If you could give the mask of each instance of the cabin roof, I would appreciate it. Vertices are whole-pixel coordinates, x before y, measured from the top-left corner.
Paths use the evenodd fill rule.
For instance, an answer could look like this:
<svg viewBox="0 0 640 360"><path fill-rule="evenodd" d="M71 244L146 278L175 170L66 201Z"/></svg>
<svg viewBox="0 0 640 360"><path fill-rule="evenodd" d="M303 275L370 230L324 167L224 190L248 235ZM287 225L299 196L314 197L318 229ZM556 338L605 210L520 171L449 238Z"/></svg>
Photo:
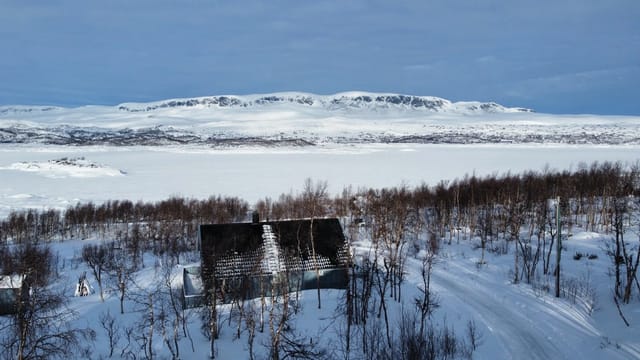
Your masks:
<svg viewBox="0 0 640 360"><path fill-rule="evenodd" d="M306 219L223 224L201 225L200 230L202 252L215 253L218 257L251 252L259 250L263 244L264 226L268 225L276 236L280 248L284 253L299 254L305 258L314 246L316 254L329 258L335 263L339 252L345 246L345 238L339 221L335 218L322 219Z"/></svg>
<svg viewBox="0 0 640 360"><path fill-rule="evenodd" d="M328 219L307 219L204 225L200 225L201 253L203 275L214 273L220 277L233 277L289 271L303 271L315 269L327 269L345 266L348 262L348 251L340 222L334 218Z"/></svg>

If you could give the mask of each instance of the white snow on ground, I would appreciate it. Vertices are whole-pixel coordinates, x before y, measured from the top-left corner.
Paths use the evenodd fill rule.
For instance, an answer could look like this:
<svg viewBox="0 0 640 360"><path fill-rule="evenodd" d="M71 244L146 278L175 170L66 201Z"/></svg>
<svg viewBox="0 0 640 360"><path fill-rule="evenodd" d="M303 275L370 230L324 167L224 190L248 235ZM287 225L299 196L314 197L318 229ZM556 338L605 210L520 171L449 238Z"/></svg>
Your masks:
<svg viewBox="0 0 640 360"><path fill-rule="evenodd" d="M633 326L626 328L613 306L610 296L612 281L607 272L611 260L604 255L603 246L609 235L589 233L574 228L574 235L564 243L567 248L562 263L565 278L588 276L588 282L596 292L596 303L592 312L586 304L588 298L578 298L575 303L566 297L556 299L552 294L523 283L515 284L511 282L513 254L503 255L487 254L485 266L477 266L481 249L472 249L473 241L454 239L452 245L443 244L435 267L432 288L440 299L433 321L439 324L446 324L462 334L468 321L475 321L481 336L481 344L473 355L473 359L640 359L640 305L637 298L624 308L625 315ZM105 331L99 325L99 316L110 311L120 327L130 326L141 320L147 313L135 311L137 305L128 299L125 304L125 314L120 315L117 294L107 290L106 302L102 303L97 291L85 297L73 297L78 277L87 270L88 278L95 290L95 281L86 267L79 259L81 247L88 243L99 243L103 240L92 239L88 240L69 240L53 244L53 251L63 264L61 285L69 295L70 305L78 314L76 326L89 326L95 330L97 336L92 352L95 357L108 355L108 345ZM342 300L342 292L338 290L322 290L322 309L318 310L315 290L301 293L301 312L294 316L293 328L300 337L312 339L332 352L340 349L340 324L344 318L336 310ZM221 308L222 332L217 344L218 358L224 359L247 358L247 333L243 332L240 339L235 338L235 321L228 326L229 306L224 304ZM188 339L182 338L180 346L182 358L204 358L208 356L209 343L200 331L200 321L197 310L188 310L189 328L194 344L193 352ZM419 271L421 264L420 259L410 258L407 264L407 276L402 295L406 300L418 295L417 288L421 281ZM157 260L147 255L144 268L136 274L136 287L149 288L158 281ZM264 333L256 333L255 345L257 357L266 356L269 333L266 327ZM388 304L392 323L399 321L400 305L390 300ZM598 255L597 259L573 260L571 256L576 250ZM178 287L181 283L182 265L173 269L173 284ZM357 251L366 251L370 243L366 240L355 243ZM159 354L167 354L161 342L157 340L155 347ZM545 280L553 289L553 278ZM126 345L121 338L119 347Z"/></svg>
<svg viewBox="0 0 640 360"><path fill-rule="evenodd" d="M512 171L576 168L581 162L618 161L633 163L640 160L640 146L548 145L430 145L336 144L329 142L322 146L298 148L238 148L222 150L188 146L139 147L0 145L0 218L13 210L54 208L63 209L80 201L102 202L111 199L155 201L174 195L203 198L218 194L242 197L251 203L266 196L277 198L280 194L301 189L306 178L328 181L330 193L337 194L346 186L371 187L430 184L474 174L481 176ZM610 260L602 249L609 235L574 230L562 259L565 276L583 280L595 289L595 303L588 298L578 298L575 303L566 298L557 299L541 289L523 283L512 284L513 255L486 255L487 264L478 268L479 251L467 240L442 247L432 283L441 300L434 319L463 332L468 320L474 320L482 334L482 343L474 355L475 359L640 359L640 304L637 298L622 308L632 327L625 327L611 300ZM579 131L595 136L605 131L639 139L638 117L555 116L526 113L475 114L417 113L408 108L403 110L368 109L364 112L347 107L336 112L287 105L271 107L222 109L206 107L161 109L139 113L119 112L110 107L56 108L43 111L0 109L0 127L25 126L41 127L67 125L108 128L136 128L168 126L207 133L214 131L252 135L300 133L320 140L348 134L358 136L363 132L401 134L429 133L446 129L494 134L529 131L569 133ZM72 308L79 313L75 325L92 327L96 332L93 354L96 358L108 356L106 336L99 324L98 316L109 311L121 326L130 326L146 314L133 311L136 305L128 299L125 314L120 315L117 294L109 292L103 304L96 292L86 297L73 297L78 277L86 271L95 291L95 284L86 266L79 261L81 246L112 239L67 240L52 245L62 264L60 286L65 286ZM322 291L323 308L318 311L314 291L302 293L303 311L296 316L295 328L302 336L313 337L328 349L339 349L339 315L335 312L342 295L341 291ZM195 311L188 311L194 351L186 338L180 342L182 358L207 358L210 347L200 331L200 321ZM247 358L246 334L236 341L230 328L224 328L217 346L220 359ZM407 280L402 294L407 299L417 294L420 261L414 258L407 263ZM147 256L145 266L136 276L137 285L147 289L156 281L155 260ZM49 161L64 158L86 158L89 164L105 164L97 167L53 164ZM268 342L268 330L254 341L259 356L266 355L263 345ZM599 255L597 259L572 260L575 251ZM174 285L180 285L181 266L174 268ZM168 358L160 340L156 342L156 350ZM540 281L553 286L551 277ZM229 310L222 308L223 321ZM184 262L198 260L196 255Z"/></svg>
<svg viewBox="0 0 640 360"><path fill-rule="evenodd" d="M327 180L331 194L339 194L345 186L362 187L388 187L406 184L414 187L423 183L435 185L442 180L450 180L473 174L483 176L495 173L518 172L529 170L541 171L547 166L553 169L575 169L581 162L606 161L637 162L640 158L640 146L566 146L496 145L460 145L380 144L376 145L340 145L304 148L254 148L215 150L199 147L80 147L28 145L0 147L0 216L5 216L10 209L52 207L63 208L78 201L102 202L111 199L123 199L153 201L164 199L173 195L202 198L220 194L240 197L252 203L266 196L277 198L280 194L301 190L305 179ZM41 176L44 172L29 172L10 169L13 164L24 163L46 164L50 159L85 157L95 164L108 164L108 167L86 170L100 176L90 177L75 177L68 174L77 174L78 168L69 168L66 178ZM103 176L107 172L115 175L121 168L127 176Z"/></svg>
<svg viewBox="0 0 640 360"><path fill-rule="evenodd" d="M279 193L300 190L305 177L328 180L333 193L338 193L344 185L394 186L404 182L414 186L424 181L431 184L472 173L479 175L544 168L575 168L581 161L610 160L636 162L639 153L636 147L594 146L477 146L380 145L353 147L349 146L306 149L252 149L216 151L199 148L102 148L24 146L16 147L0 147L0 211L3 216L14 209L55 207L61 209L78 201L103 201L108 199L157 200L175 194L202 198L213 194L236 195L252 201L264 196L277 197ZM567 241L563 264L567 276L589 279L597 293L595 310L591 311L585 299L573 304L567 298L555 299L550 294L523 284L511 284L512 255L487 255L487 265L478 268L479 250L474 250L468 241L444 246L435 269L433 285L441 299L441 307L436 312L436 322L446 322L462 333L468 320L475 320L483 336L482 344L474 355L474 359L503 359L524 358L541 359L625 359L640 358L640 308L636 299L623 309L632 326L626 329L611 300L611 280L607 274L610 262L603 250L603 242L608 235L582 232L574 228L574 235ZM88 269L78 261L82 245L90 241L69 240L54 244L54 250L66 265L62 272L73 309L79 312L78 326L91 326L97 333L95 356L107 354L106 338L98 323L99 315L109 310L122 326L136 322L143 314L133 311L135 304L127 302L125 315L120 315L116 293L110 293L103 304L96 292L86 297L73 297L77 277ZM323 310L317 311L314 292L303 293L303 310L295 322L296 330L332 349L338 346L335 310L341 295L340 291L323 291ZM31 172L8 169L11 164L26 162L39 164L64 157L77 158L85 156L95 162L127 170L127 176L114 176L50 178ZM205 358L208 354L208 343L199 331L200 321L195 311L190 311L190 332L194 340L195 353L186 339L181 340L181 352L187 358ZM218 346L220 358L246 358L246 337L236 341L228 327L222 334ZM408 277L404 292L404 298L414 296L419 282L418 259L407 263ZM150 259L137 277L138 286L145 287L154 282L154 261ZM574 261L570 256L576 251L598 254L598 259ZM255 342L259 354L266 354L262 345L268 341L268 332L259 335ZM181 267L175 269L175 284L180 285ZM157 349L163 351L158 340Z"/></svg>
<svg viewBox="0 0 640 360"><path fill-rule="evenodd" d="M66 178L70 177L79 178L111 177L124 175L123 171L115 169L102 165L93 163L82 158L61 158L63 159L50 160L45 162L41 161L28 162L24 161L15 163L5 167L0 167L0 170L13 170L33 173L50 178Z"/></svg>

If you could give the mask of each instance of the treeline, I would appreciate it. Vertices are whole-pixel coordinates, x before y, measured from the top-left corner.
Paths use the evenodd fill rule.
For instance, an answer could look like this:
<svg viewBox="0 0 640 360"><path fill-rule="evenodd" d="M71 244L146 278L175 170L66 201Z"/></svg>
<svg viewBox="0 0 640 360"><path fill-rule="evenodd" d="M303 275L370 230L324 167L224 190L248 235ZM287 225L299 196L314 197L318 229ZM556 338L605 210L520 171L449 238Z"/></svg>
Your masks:
<svg viewBox="0 0 640 360"><path fill-rule="evenodd" d="M221 223L239 221L245 218L250 205L244 200L234 197L223 197L217 196L203 200L174 197L158 202L133 202L129 200L109 200L102 204L96 204L92 202L79 203L62 211L52 209L41 211L32 209L24 211L13 211L0 224L0 241L4 243L10 240L15 243L35 243L57 239L70 239L117 233L127 236L136 231L143 231L143 236L151 240L169 236L185 237L191 240L195 239L198 223Z"/></svg>
<svg viewBox="0 0 640 360"><path fill-rule="evenodd" d="M327 201L321 209L312 209L308 204L316 189L307 184L300 194L283 194L276 200L266 198L257 202L254 207L262 219L275 219L307 217L321 215L344 217L357 215L369 211L379 203L400 203L405 207L424 212L440 236L455 233L454 229L470 225L472 234L478 220L478 212L495 212L499 221L508 214L504 211L514 208L522 212L548 209L548 200L560 197L562 212L570 225L578 224L594 232L598 226L606 229L611 223L611 201L615 198L640 195L640 164L628 166L618 162L596 162L589 165L581 163L575 171L566 170L560 171L548 169L541 171L528 171L521 174L506 174L481 177L472 175L450 181L443 181L434 186L421 185L412 189L405 186L381 189L359 189L345 188L342 193Z"/></svg>
<svg viewBox="0 0 640 360"><path fill-rule="evenodd" d="M638 196L640 192L639 167L610 162L579 165L576 171L557 171L548 169L541 171L530 171L520 174L506 174L481 177L470 175L451 181L443 181L434 186L421 185L414 188L402 187L379 189L359 189L345 188L342 193L315 206L310 205L319 190L326 192L326 183L319 189L308 180L302 193L282 194L278 199L264 198L251 207L245 200L235 197L211 197L204 200L176 197L156 202L133 202L129 200L110 200L101 204L79 203L62 211L53 209L40 210L13 211L0 222L0 242L11 241L15 243L47 241L54 239L82 238L107 233L120 225L156 224L145 229L149 238L158 237L161 223L175 223L185 237L194 238L198 223L222 223L247 220L251 208L259 213L261 219L302 218L316 216L361 216L379 203L401 203L403 207L420 211L429 218L428 224L441 236L454 234L456 229L467 226L473 234L481 222L478 213L494 215L492 220L503 224L495 230L505 232L504 225L514 208L521 212L547 209L547 200L560 196L563 213L570 225L578 224L589 230L606 229L612 222L611 199L622 196Z"/></svg>
<svg viewBox="0 0 640 360"><path fill-rule="evenodd" d="M33 244L76 238L102 237L113 241L97 246L88 244L83 247L82 257L92 271L102 295L102 272L108 275L120 300L120 311L132 283L132 275L142 264L144 251L153 251L164 264L178 264L182 253L195 249L198 224L246 221L251 218L250 211L257 211L261 219L310 218L334 216L342 219L348 241L371 240L372 248L369 257L352 259L351 274L342 311L346 322L343 351L359 358L451 358L469 355L476 346L478 333L472 321L467 328L468 349L449 330L435 328L429 318L439 303L436 294L430 291L431 271L439 248L445 242L470 241L482 249L481 266L485 251L514 255L513 282L549 281L554 271L553 250L560 233L566 239L574 227L611 234L605 245L611 261L614 300L629 303L638 288L637 273L640 266L640 238L634 238L634 246L625 238L640 228L640 165L605 162L580 165L574 170L546 170L478 177L473 175L435 185L403 186L382 189L346 188L339 195L329 196L326 182L305 181L302 191L260 200L253 205L236 197L214 197L204 200L175 197L157 202L113 200L102 203L80 203L63 210L32 210L13 212L0 222L0 244L25 244L21 246L0 246L0 271L4 274L45 273L53 260L49 250L39 254ZM169 278L171 266L164 266L164 276L157 287L135 300L142 303L139 344L152 357L154 332L173 330L174 340L164 343L176 358L179 336L190 337L181 325L186 323L177 306ZM270 358L286 358L290 349L314 352L309 341L292 341L277 329L285 329L295 306L288 307L288 302L272 301L283 306L269 312ZM420 296L407 300L402 291L409 255L422 260ZM246 322L249 352L253 351L253 331L257 326L256 309L237 317L238 329ZM217 334L216 307L213 301L203 323L209 334ZM0 344L13 355L23 347L15 347L15 329L6 327L2 333L9 334ZM393 308L403 308L401 329L392 319ZM101 320L110 337L119 332L108 326L114 319L105 317ZM35 302L26 309L47 309L42 302ZM55 348L60 351L71 348L63 341ZM49 338L48 329L36 329L45 338ZM155 314L153 309L169 309L169 313ZM56 298L46 294L33 300ZM403 354L409 348L418 355ZM210 336L213 350L216 336ZM135 332L132 328L123 330L127 334ZM318 290L318 309L322 299ZM112 354L116 345L109 343ZM80 337L83 331L70 334Z"/></svg>

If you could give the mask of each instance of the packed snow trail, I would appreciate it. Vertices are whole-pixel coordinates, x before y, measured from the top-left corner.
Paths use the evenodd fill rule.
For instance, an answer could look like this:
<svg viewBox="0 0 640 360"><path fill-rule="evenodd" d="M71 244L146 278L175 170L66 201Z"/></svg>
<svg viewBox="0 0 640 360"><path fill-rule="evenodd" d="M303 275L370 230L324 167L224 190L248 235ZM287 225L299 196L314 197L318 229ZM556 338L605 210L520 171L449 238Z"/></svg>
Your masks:
<svg viewBox="0 0 640 360"><path fill-rule="evenodd" d="M640 354L631 345L603 346L602 341L607 337L593 326L591 318L563 299L557 300L547 295L537 296L526 287L515 286L486 269L477 270L472 259L441 259L434 267L432 275L432 288L440 298L442 304L447 303L447 308L452 309L452 301L459 304L459 313L470 314L470 319L476 319L483 341L474 357L480 359L569 359L592 358L594 353L601 353L604 359L640 359ZM419 277L421 262L410 258L407 265L415 268L413 276ZM420 278L413 278L412 282L421 283Z"/></svg>
<svg viewBox="0 0 640 360"><path fill-rule="evenodd" d="M521 312L514 311L504 300L498 299L496 295L489 294L479 286L470 287L463 285L460 279L448 275L446 271L434 270L433 277L435 288L438 293L448 292L455 296L472 308L477 311L477 315L482 323L486 325L490 332L483 335L484 337L491 336L497 336L506 354L513 359L570 359L563 356L554 343L548 340L540 330L535 328L534 320L529 318Z"/></svg>

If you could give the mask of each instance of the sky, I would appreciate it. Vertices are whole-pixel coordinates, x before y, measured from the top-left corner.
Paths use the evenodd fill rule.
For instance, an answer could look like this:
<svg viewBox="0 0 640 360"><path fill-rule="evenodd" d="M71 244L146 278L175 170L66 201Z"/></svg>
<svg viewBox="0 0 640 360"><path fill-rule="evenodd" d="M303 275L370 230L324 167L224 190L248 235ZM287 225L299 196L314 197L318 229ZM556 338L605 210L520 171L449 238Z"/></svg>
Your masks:
<svg viewBox="0 0 640 360"><path fill-rule="evenodd" d="M297 91L326 94L355 90L437 96L456 101L494 101L504 105L525 107L547 113L640 114L640 0L402 0L386 1L334 0L330 1L278 0L267 1L177 0L112 0L106 1L52 0L42 1L0 0L0 104L77 106L91 104L115 105L124 102L138 102L197 96Z"/></svg>

